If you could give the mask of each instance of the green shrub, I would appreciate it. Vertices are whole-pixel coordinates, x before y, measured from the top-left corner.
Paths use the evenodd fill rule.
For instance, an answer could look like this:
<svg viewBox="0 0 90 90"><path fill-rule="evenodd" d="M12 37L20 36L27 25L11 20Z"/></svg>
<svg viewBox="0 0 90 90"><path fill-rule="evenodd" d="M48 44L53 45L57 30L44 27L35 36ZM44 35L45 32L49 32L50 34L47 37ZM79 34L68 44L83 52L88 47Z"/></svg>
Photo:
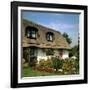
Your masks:
<svg viewBox="0 0 90 90"><path fill-rule="evenodd" d="M78 74L79 74L79 60L77 58L75 61L75 65L74 63L75 67L75 73Z"/></svg>
<svg viewBox="0 0 90 90"><path fill-rule="evenodd" d="M62 62L63 64L62 60L61 60L57 57L53 57L52 60L52 67L57 70L56 71L57 73L58 69L62 68Z"/></svg>

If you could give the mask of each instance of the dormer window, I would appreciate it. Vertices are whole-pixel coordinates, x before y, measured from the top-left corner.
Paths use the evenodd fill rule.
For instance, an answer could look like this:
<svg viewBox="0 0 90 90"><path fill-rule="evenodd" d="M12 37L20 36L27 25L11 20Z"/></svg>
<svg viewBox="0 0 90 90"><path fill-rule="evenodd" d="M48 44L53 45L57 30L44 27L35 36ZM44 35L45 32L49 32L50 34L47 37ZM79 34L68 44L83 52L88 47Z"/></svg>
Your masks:
<svg viewBox="0 0 90 90"><path fill-rule="evenodd" d="M47 41L53 41L53 33L52 32L48 32L47 34L46 32L46 37Z"/></svg>
<svg viewBox="0 0 90 90"><path fill-rule="evenodd" d="M24 34L28 37L26 38L36 39L37 34L36 36L37 30L37 29L33 27L27 27L26 29L26 33Z"/></svg>

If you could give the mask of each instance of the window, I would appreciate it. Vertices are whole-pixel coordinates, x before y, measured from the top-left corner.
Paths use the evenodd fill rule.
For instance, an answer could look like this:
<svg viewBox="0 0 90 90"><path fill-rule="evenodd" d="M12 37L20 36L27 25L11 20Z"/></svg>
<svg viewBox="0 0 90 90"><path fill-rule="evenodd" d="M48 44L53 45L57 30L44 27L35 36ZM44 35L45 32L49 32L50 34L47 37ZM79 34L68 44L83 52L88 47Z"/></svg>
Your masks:
<svg viewBox="0 0 90 90"><path fill-rule="evenodd" d="M48 32L46 35L47 42L48 41L53 41L53 33L52 32Z"/></svg>
<svg viewBox="0 0 90 90"><path fill-rule="evenodd" d="M26 29L26 33L24 34L28 37L26 38L36 39L36 37L37 29L33 27L27 27Z"/></svg>

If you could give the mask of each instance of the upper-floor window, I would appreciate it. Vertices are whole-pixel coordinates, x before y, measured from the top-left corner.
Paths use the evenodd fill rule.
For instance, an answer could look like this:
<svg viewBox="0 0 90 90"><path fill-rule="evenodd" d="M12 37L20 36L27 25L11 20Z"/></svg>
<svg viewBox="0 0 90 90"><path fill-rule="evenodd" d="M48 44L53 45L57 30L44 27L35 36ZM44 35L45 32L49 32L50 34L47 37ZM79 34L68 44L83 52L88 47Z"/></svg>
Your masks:
<svg viewBox="0 0 90 90"><path fill-rule="evenodd" d="M48 32L47 34L46 32L46 37L47 41L53 41L53 33L52 32Z"/></svg>
<svg viewBox="0 0 90 90"><path fill-rule="evenodd" d="M33 27L27 27L26 29L26 33L24 34L28 37L26 38L36 39L37 34L36 36L37 30L37 29Z"/></svg>

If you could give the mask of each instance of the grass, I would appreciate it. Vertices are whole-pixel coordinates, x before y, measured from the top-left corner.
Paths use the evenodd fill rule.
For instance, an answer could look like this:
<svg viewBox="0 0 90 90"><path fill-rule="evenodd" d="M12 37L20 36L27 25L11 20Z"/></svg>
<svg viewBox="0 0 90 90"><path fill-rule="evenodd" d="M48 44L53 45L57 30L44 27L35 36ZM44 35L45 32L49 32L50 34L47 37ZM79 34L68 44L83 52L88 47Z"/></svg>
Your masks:
<svg viewBox="0 0 90 90"><path fill-rule="evenodd" d="M41 71L33 70L33 69L29 67L30 68L23 68L22 73L22 77L28 77L41 76L45 76L56 75L60 75L60 73L53 73L55 72L49 73L50 72Z"/></svg>

